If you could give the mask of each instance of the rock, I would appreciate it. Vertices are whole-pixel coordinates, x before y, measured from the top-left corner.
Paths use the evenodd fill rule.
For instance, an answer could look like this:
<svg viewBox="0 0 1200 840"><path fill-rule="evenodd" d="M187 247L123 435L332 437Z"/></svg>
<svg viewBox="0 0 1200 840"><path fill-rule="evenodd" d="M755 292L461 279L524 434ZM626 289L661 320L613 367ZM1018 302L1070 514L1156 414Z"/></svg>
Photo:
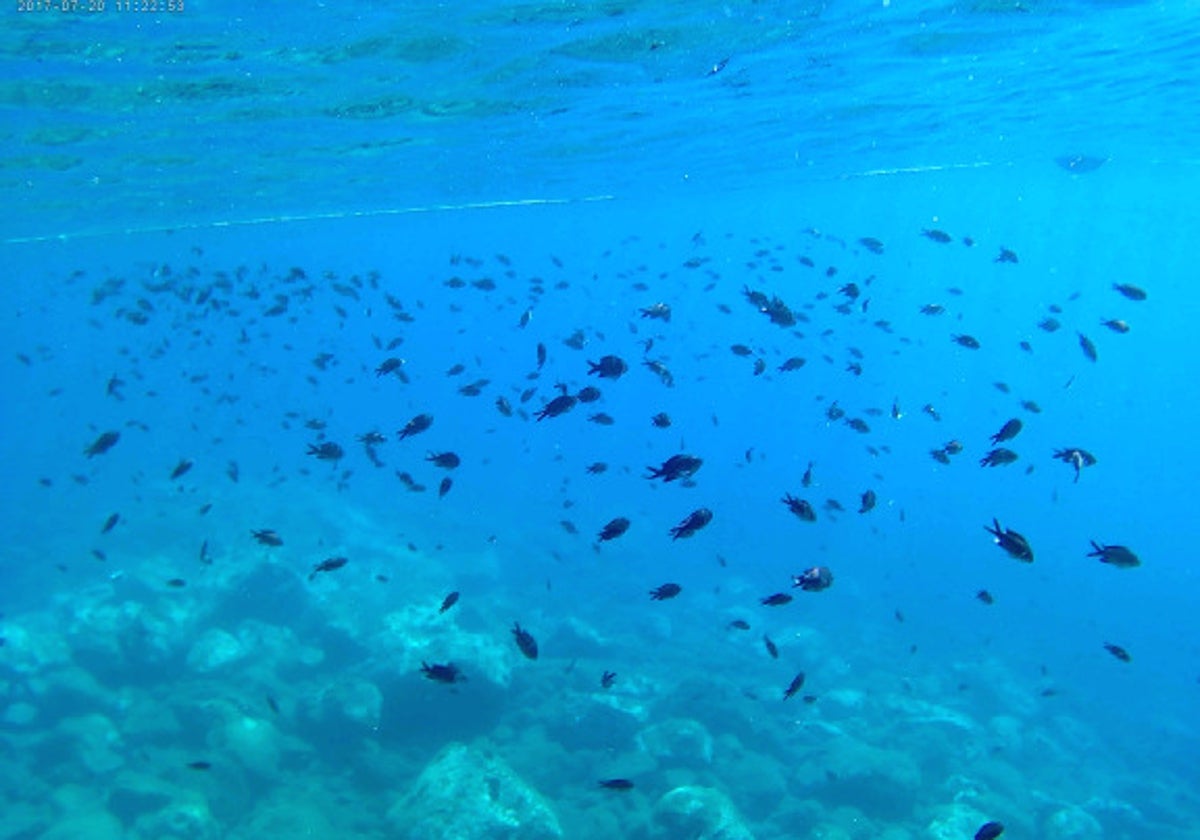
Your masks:
<svg viewBox="0 0 1200 840"><path fill-rule="evenodd" d="M7 726L20 727L27 726L35 721L38 715L38 708L28 703L18 702L6 706L0 721Z"/></svg>
<svg viewBox="0 0 1200 840"><path fill-rule="evenodd" d="M365 727L375 728L379 726L383 703L383 696L378 686L364 680L356 680L337 684L327 691L324 698L326 717L337 716Z"/></svg>
<svg viewBox="0 0 1200 840"><path fill-rule="evenodd" d="M962 802L956 802L939 808L936 815L926 828L926 836L931 840L961 840L972 837L979 827L988 821L988 817L973 806Z"/></svg>
<svg viewBox="0 0 1200 840"><path fill-rule="evenodd" d="M1069 806L1054 812L1046 821L1042 835L1047 840L1099 840L1105 836L1103 830L1096 818L1078 806Z"/></svg>
<svg viewBox="0 0 1200 840"><path fill-rule="evenodd" d="M204 673L213 671L243 658L247 652L239 640L224 630L218 629L209 629L197 640L188 653L187 662L192 669Z"/></svg>
<svg viewBox="0 0 1200 840"><path fill-rule="evenodd" d="M242 715L234 715L225 721L209 735L208 743L216 751L227 750L235 756L244 767L267 779L276 779L282 745L279 733L271 723L265 720Z"/></svg>
<svg viewBox="0 0 1200 840"><path fill-rule="evenodd" d="M207 800L197 792L185 792L157 811L137 821L135 828L135 835L140 837L169 838L173 840L215 840L223 836L221 829L210 812Z"/></svg>
<svg viewBox="0 0 1200 840"><path fill-rule="evenodd" d="M106 812L98 810L84 813L69 814L55 821L55 825L40 835L40 840L123 840L125 834L120 821Z"/></svg>
<svg viewBox="0 0 1200 840"><path fill-rule="evenodd" d="M666 758L698 763L711 764L713 757L713 741L711 736L703 725L696 721L688 719L672 719L647 727L638 734L637 741L639 748L655 758L661 759Z"/></svg>
<svg viewBox="0 0 1200 840"><path fill-rule="evenodd" d="M843 737L833 741L816 764L822 771L808 793L832 807L843 805L871 809L866 813L869 818L896 821L908 818L921 790L921 772L913 758L904 752L880 749L849 737Z"/></svg>
<svg viewBox="0 0 1200 840"><path fill-rule="evenodd" d="M74 740L76 749L75 758L91 773L101 775L110 773L122 767L126 761L121 753L123 745L120 733L109 719L98 713L62 720L56 729Z"/></svg>
<svg viewBox="0 0 1200 840"><path fill-rule="evenodd" d="M461 744L451 744L442 750L422 772L406 795L389 810L388 819L400 837L413 840L552 840L563 836L557 817L544 799L501 760Z"/></svg>
<svg viewBox="0 0 1200 840"><path fill-rule="evenodd" d="M686 837L695 840L753 840L753 835L745 824L730 800L721 792L715 789L697 786L684 786L675 788L660 798L654 809L654 823L662 829L662 836L673 838Z"/></svg>

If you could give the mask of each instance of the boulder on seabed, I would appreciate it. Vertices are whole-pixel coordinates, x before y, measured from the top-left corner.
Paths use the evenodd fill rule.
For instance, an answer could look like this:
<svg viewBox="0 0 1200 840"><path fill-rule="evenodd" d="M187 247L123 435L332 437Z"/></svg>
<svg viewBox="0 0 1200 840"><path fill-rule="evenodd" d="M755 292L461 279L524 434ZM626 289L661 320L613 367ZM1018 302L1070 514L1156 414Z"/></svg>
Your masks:
<svg viewBox="0 0 1200 840"><path fill-rule="evenodd" d="M124 747L120 733L110 719L100 714L94 713L77 717L65 719L59 723L57 730L75 741L76 752L75 757L82 766L94 775L103 775L117 770L125 764Z"/></svg>
<svg viewBox="0 0 1200 840"><path fill-rule="evenodd" d="M188 653L187 660L189 667L202 673L213 671L223 666L237 661L243 658L247 651L238 639L224 630L215 628L207 631L195 642Z"/></svg>
<svg viewBox="0 0 1200 840"><path fill-rule="evenodd" d="M1056 811L1046 820L1042 836L1048 840L1099 840L1104 837L1104 831L1098 820L1082 808L1075 806L1068 806Z"/></svg>
<svg viewBox="0 0 1200 840"><path fill-rule="evenodd" d="M427 765L406 795L389 810L388 819L400 837L413 840L554 840L563 836L557 817L543 797L498 758L457 743L446 747Z"/></svg>
<svg viewBox="0 0 1200 840"><path fill-rule="evenodd" d="M666 758L711 764L713 757L713 739L705 727L699 722L689 719L671 719L645 728L637 736L638 747L655 758Z"/></svg>
<svg viewBox="0 0 1200 840"><path fill-rule="evenodd" d="M383 694L375 684L364 680L355 680L340 683L330 688L324 695L325 717L339 717L369 728L375 728L379 726L383 703Z"/></svg>
<svg viewBox="0 0 1200 840"><path fill-rule="evenodd" d="M715 789L698 786L681 786L670 791L661 797L654 809L654 821L662 836L695 838L693 840L753 840L754 835L745 824L734 806L725 794Z"/></svg>

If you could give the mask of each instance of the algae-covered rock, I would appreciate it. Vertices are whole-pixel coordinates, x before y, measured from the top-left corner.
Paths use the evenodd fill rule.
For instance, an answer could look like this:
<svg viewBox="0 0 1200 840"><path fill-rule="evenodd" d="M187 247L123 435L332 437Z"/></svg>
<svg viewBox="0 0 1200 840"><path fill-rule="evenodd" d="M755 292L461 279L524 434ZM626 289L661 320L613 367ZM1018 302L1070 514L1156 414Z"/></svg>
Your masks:
<svg viewBox="0 0 1200 840"><path fill-rule="evenodd" d="M57 819L54 825L40 836L40 840L124 840L125 834L120 821L110 814L101 810L69 814Z"/></svg>
<svg viewBox="0 0 1200 840"><path fill-rule="evenodd" d="M336 684L327 691L324 697L325 717L334 719L347 720L359 725L372 728L379 726L383 703L383 695L379 688L373 683L363 680L353 680Z"/></svg>
<svg viewBox="0 0 1200 840"><path fill-rule="evenodd" d="M988 821L988 817L976 808L964 802L959 801L939 808L926 829L926 836L931 840L960 840L972 837L979 826Z"/></svg>
<svg viewBox="0 0 1200 840"><path fill-rule="evenodd" d="M247 652L241 642L228 632L214 628L205 632L190 649L187 659L189 667L202 673L210 672L242 659Z"/></svg>
<svg viewBox="0 0 1200 840"><path fill-rule="evenodd" d="M729 799L721 792L715 789L697 786L681 786L670 791L659 800L654 809L654 821L664 837L685 837L697 840L753 840L753 835Z"/></svg>
<svg viewBox="0 0 1200 840"><path fill-rule="evenodd" d="M115 771L124 765L123 746L120 734L113 723L101 714L90 714L79 717L64 719L57 728L59 732L71 738L75 745L75 757L79 763L91 773L101 775Z"/></svg>
<svg viewBox="0 0 1200 840"><path fill-rule="evenodd" d="M195 792L183 792L163 807L137 821L135 828L139 837L170 838L174 840L216 840L222 836L222 830L211 813L206 798Z"/></svg>
<svg viewBox="0 0 1200 840"><path fill-rule="evenodd" d="M265 778L274 779L277 775L280 757L283 745L279 732L269 721L244 715L235 715L223 721L219 727L208 736L209 746L218 751L224 750L232 753L245 768Z"/></svg>
<svg viewBox="0 0 1200 840"><path fill-rule="evenodd" d="M549 840L563 836L557 817L543 798L500 759L460 744L451 744L441 751L422 772L406 795L389 810L388 818L400 837L415 840Z"/></svg>
<svg viewBox="0 0 1200 840"><path fill-rule="evenodd" d="M713 757L713 739L705 727L697 721L688 719L672 719L648 727L640 732L637 737L639 747L653 757L661 759L672 759L711 764Z"/></svg>
<svg viewBox="0 0 1200 840"><path fill-rule="evenodd" d="M1048 840L1099 840L1104 837L1104 831L1098 820L1082 808L1074 805L1057 810L1046 820L1042 836Z"/></svg>

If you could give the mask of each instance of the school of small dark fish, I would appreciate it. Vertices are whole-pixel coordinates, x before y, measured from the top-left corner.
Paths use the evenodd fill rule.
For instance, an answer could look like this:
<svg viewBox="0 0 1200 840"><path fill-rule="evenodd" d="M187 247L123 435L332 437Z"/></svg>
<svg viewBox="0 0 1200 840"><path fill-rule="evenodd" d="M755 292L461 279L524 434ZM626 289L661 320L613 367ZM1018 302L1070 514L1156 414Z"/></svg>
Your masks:
<svg viewBox="0 0 1200 840"><path fill-rule="evenodd" d="M521 278L510 259L453 258L444 285L459 294L487 295L511 331L512 348L526 356L528 369L506 377L478 358L437 366L440 377L453 378L465 412L483 410L503 422L527 424L530 435L551 434L562 423L597 442L587 481L607 480L610 467L625 482L652 484L666 494L678 487L705 493L703 506L680 506L676 519L642 523L613 492L611 518L583 526L563 518L559 524L568 535L595 534L593 548L613 551L631 529L647 528L698 553L722 521L761 520L752 527L810 529L856 511L866 524L885 516L903 523L907 501L888 490L887 459L900 444L886 424L921 424L911 436L934 481L966 468L954 458L972 445L981 467L1035 466L1056 460L1072 467L1072 483L1101 461L1081 446L1020 453L1028 425L1054 429L1052 413L1026 397L1010 399L1037 419L1010 418L987 428L965 428L921 394L899 395L880 405L864 404L853 380L872 376L872 354L829 340L846 321L891 337L898 327L880 315L890 292L883 272L858 271L850 280L831 264L822 273L807 255L786 263L779 252L761 248L749 262L746 281L726 280L700 255L685 261L678 271L700 278L712 305L730 321L730 336L711 336L709 349L691 359L682 338L691 301L666 299L642 282L621 295L632 338L606 336L586 325L552 323L537 337L541 300L570 285ZM375 469L396 462L397 493L423 493L438 470L437 497L479 481L482 455L473 441L438 438L454 422L423 409L421 388L432 376L421 346L406 335L425 307L417 297L401 302L399 288L377 271L334 280L298 268L276 273L244 267L214 273L162 265L142 280L107 281L93 291L93 304L139 329L169 311L194 321L226 319L240 324L239 343L248 344L271 321L315 316L317 306L328 306L340 325L355 315L327 298L331 291L387 318L371 322L373 358L346 358L320 347L306 348L309 385L335 370L400 394L360 432L349 450L330 436L330 417L281 410L282 425L296 451L312 459L310 476L330 471L339 491L350 485L361 456ZM790 422L777 406L757 404L753 384L777 377L804 394L805 378L821 363L846 377L845 393L814 393L815 407L793 406L823 423L830 436L847 431L879 464L873 475L850 475L857 501L818 497L819 472L834 473L820 441L797 441L794 457L807 468L774 491L783 507L750 513L722 501L730 495L705 486L705 465L730 458L694 441L707 438L689 421L649 403L633 418L605 403L610 390L631 387L673 389L681 382L700 383L717 353L743 370L745 382L717 385L710 426L719 430L721 387L735 388L769 422ZM943 300L915 307L922 335L905 338L899 346L918 340L945 347L948 354L981 358L1000 348L982 324L958 323L977 332L947 332L941 324L955 313L954 299L971 291L951 288ZM132 417L120 430L82 426L78 458L100 470L121 449L143 446L150 427ZM819 594L834 587L836 559L778 578L779 591L737 604L749 614L762 608L787 608L795 598L786 589ZM1088 291L1113 297L1107 302L1119 317L1101 320L1114 353L1147 291L1129 281ZM1005 510L982 526L1005 555L1027 564L1035 561L1031 538L1008 526ZM1093 541L1079 522L1077 538L1086 555L1122 571L1141 566L1139 555L1123 544ZM330 556L295 571L315 587L361 572L346 556ZM631 462L605 441L609 426L650 435L649 464ZM662 611L684 606L695 593L684 583L647 581L643 589ZM848 244L811 230L802 236L852 252L862 260L885 259L885 241L868 235ZM736 312L747 306L778 329L767 342L740 338ZM1054 342L1071 315L1063 306L1048 303L1050 316L1031 311L1028 323ZM469 677L453 662L421 662L420 676L453 687ZM204 467L198 455L162 463L163 476L184 487ZM543 651L531 630L512 620L510 639L531 668ZM124 401L140 375L135 367L109 377L103 398ZM933 228L917 232L934 247L974 247L973 240ZM761 635L768 657L795 666L803 652ZM253 528L248 538L265 550L284 547L285 537L270 527ZM1075 339L1086 365L1103 364L1096 340L1076 328ZM1022 271L1016 250L997 245L996 271ZM441 614L482 593L455 590L429 610ZM128 513L114 512L99 527L100 534L137 527ZM752 440L736 450L748 473L763 457ZM982 586L961 596L1001 610L1004 605ZM601 789L629 792L635 783L623 777L599 780ZM799 670L783 690L782 700L792 699L807 682ZM1126 665L1134 660L1118 643L1102 641L1103 649ZM1008 337L1011 347L1034 352L1029 330ZM979 828L976 838L997 838L1004 828L992 821ZM197 534L202 565L215 562L208 540ZM418 451L410 438L419 436L447 449ZM738 619L714 626L749 631L755 620ZM602 689L613 688L617 672L605 670L597 678ZM985 549L976 561L981 584L989 578ZM239 481L240 465L230 460L223 470L230 482ZM981 383L1007 397L1014 392L1009 382ZM943 422L959 436L950 440L932 431ZM237 403L239 395L211 393L217 402ZM979 522L964 522L962 528L978 537ZM183 576L166 580L172 589L186 586ZM191 769L208 770L208 762L192 762ZM924 406L906 414L902 405Z"/></svg>

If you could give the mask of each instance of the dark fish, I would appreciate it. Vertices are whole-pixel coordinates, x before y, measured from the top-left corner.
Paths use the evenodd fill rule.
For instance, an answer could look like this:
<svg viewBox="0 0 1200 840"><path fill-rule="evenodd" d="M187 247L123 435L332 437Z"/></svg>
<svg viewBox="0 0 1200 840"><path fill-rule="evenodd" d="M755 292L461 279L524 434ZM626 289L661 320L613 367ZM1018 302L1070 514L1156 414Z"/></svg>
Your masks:
<svg viewBox="0 0 1200 840"><path fill-rule="evenodd" d="M808 501L796 498L790 494L785 494L785 497L781 500L793 514L802 520L808 522L816 522L816 513L812 506Z"/></svg>
<svg viewBox="0 0 1200 840"><path fill-rule="evenodd" d="M549 402L539 411L534 414L538 422L547 417L555 417L565 413L573 408L577 402L577 398L570 395L563 394L553 399Z"/></svg>
<svg viewBox="0 0 1200 840"><path fill-rule="evenodd" d="M561 520L559 524L568 534L574 535L578 533L577 527L570 520Z"/></svg>
<svg viewBox="0 0 1200 840"><path fill-rule="evenodd" d="M581 403L590 403L599 400L602 395L599 389L593 386L586 386L575 395L577 400Z"/></svg>
<svg viewBox="0 0 1200 840"><path fill-rule="evenodd" d="M657 376L662 384L667 387L673 387L674 381L672 373L661 361L652 360L642 363L648 368Z"/></svg>
<svg viewBox="0 0 1200 840"><path fill-rule="evenodd" d="M1106 642L1103 647L1113 656L1119 660L1126 663L1130 663L1132 659L1131 655L1121 646L1111 643Z"/></svg>
<svg viewBox="0 0 1200 840"><path fill-rule="evenodd" d="M749 346L742 344L735 344L730 347L732 354L743 357L747 357L753 354L753 350Z"/></svg>
<svg viewBox="0 0 1200 840"><path fill-rule="evenodd" d="M211 763L203 760L188 762L186 767L193 770L200 771L206 771L211 769Z"/></svg>
<svg viewBox="0 0 1200 840"><path fill-rule="evenodd" d="M281 712L280 707L276 699L272 695L267 695L265 699L270 709L274 714L279 715Z"/></svg>
<svg viewBox="0 0 1200 840"><path fill-rule="evenodd" d="M947 233L938 229L922 229L922 235L935 242L944 244L952 241L952 237Z"/></svg>
<svg viewBox="0 0 1200 840"><path fill-rule="evenodd" d="M232 482L237 483L239 479L240 470L236 461L230 461L227 465L226 474Z"/></svg>
<svg viewBox="0 0 1200 840"><path fill-rule="evenodd" d="M651 480L661 478L666 482L670 482L679 479L689 479L698 471L703 464L703 459L685 454L671 456L659 468L647 467L650 472L647 478Z"/></svg>
<svg viewBox="0 0 1200 840"><path fill-rule="evenodd" d="M440 499L446 496L453 486L453 480L448 476L443 478L439 484L438 495Z"/></svg>
<svg viewBox="0 0 1200 840"><path fill-rule="evenodd" d="M663 411L652 416L651 421L654 426L658 428L667 428L671 426L671 419L669 415Z"/></svg>
<svg viewBox="0 0 1200 840"><path fill-rule="evenodd" d="M863 237L858 240L861 245L873 254L882 254L884 250L883 242L873 237Z"/></svg>
<svg viewBox="0 0 1200 840"><path fill-rule="evenodd" d="M1093 362L1098 361L1098 355L1097 350L1094 344L1087 336L1082 333L1078 333L1080 347L1086 358Z"/></svg>
<svg viewBox="0 0 1200 840"><path fill-rule="evenodd" d="M538 646L536 641L532 635L520 627L519 623L514 622L512 633L516 643L522 654L527 658L535 661L538 657Z"/></svg>
<svg viewBox="0 0 1200 840"><path fill-rule="evenodd" d="M877 500L876 493L872 490L868 489L861 495L861 504L858 513L863 514L868 512L876 506Z"/></svg>
<svg viewBox="0 0 1200 840"><path fill-rule="evenodd" d="M112 530L120 520L120 513L112 513L106 520L102 528L101 533L106 534Z"/></svg>
<svg viewBox="0 0 1200 840"><path fill-rule="evenodd" d="M786 593L775 593L760 599L760 604L767 606L780 606L789 603L793 600L792 596Z"/></svg>
<svg viewBox="0 0 1200 840"><path fill-rule="evenodd" d="M422 662L421 669L422 674L429 680L446 684L452 684L466 680L458 667L452 663L438 664L436 663L432 665Z"/></svg>
<svg viewBox="0 0 1200 840"><path fill-rule="evenodd" d="M1024 536L1010 529L1003 529L996 518L992 527L985 526L985 530L993 535L995 544L999 546L1011 556L1024 562L1033 562L1034 556L1030 545Z"/></svg>
<svg viewBox="0 0 1200 840"><path fill-rule="evenodd" d="M425 460L432 463L436 466L445 469L454 469L461 465L461 459L455 452L448 451L440 453L430 453L426 456Z"/></svg>
<svg viewBox="0 0 1200 840"><path fill-rule="evenodd" d="M669 532L674 540L682 538L689 538L710 523L714 515L708 508L700 508L691 513L677 526L671 528Z"/></svg>
<svg viewBox="0 0 1200 840"><path fill-rule="evenodd" d="M1001 823L994 821L989 821L981 826L974 835L974 840L994 840L999 837L1004 832L1004 827Z"/></svg>
<svg viewBox="0 0 1200 840"><path fill-rule="evenodd" d="M621 536L627 531L631 524L629 519L622 517L618 517L613 519L604 526L598 536L599 541L608 541Z"/></svg>
<svg viewBox="0 0 1200 840"><path fill-rule="evenodd" d="M319 460L334 461L340 460L344 454L343 448L337 443L330 441L326 441L318 444L309 444L307 454L313 456Z"/></svg>
<svg viewBox="0 0 1200 840"><path fill-rule="evenodd" d="M186 459L181 459L169 475L170 480L174 480L179 478L188 472L193 467L193 462Z"/></svg>
<svg viewBox="0 0 1200 840"><path fill-rule="evenodd" d="M984 589L978 591L976 594L976 598L983 603L987 605L992 605L994 602L994 598L988 590Z"/></svg>
<svg viewBox="0 0 1200 840"><path fill-rule="evenodd" d="M1052 317L1047 317L1038 323L1039 328L1047 332L1052 333L1060 329L1061 323L1056 319Z"/></svg>
<svg viewBox="0 0 1200 840"><path fill-rule="evenodd" d="M199 554L199 563L206 565L211 565L213 561L212 557L209 552L208 540L204 540L202 543Z"/></svg>
<svg viewBox="0 0 1200 840"><path fill-rule="evenodd" d="M787 359L778 367L778 371L783 372L788 372L797 370L801 368L806 364L806 360L801 357L795 356Z"/></svg>
<svg viewBox="0 0 1200 840"><path fill-rule="evenodd" d="M764 634L763 641L765 648L769 655L774 659L778 659L779 652L776 645L768 636ZM744 628L748 630L748 625Z"/></svg>
<svg viewBox="0 0 1200 840"><path fill-rule="evenodd" d="M980 466L994 467L994 466L1011 464L1017 460L1019 456L1013 451L1006 448L997 448L988 452L980 461Z"/></svg>
<svg viewBox="0 0 1200 840"><path fill-rule="evenodd" d="M640 309L641 317L646 318L657 319L669 322L671 318L671 308L667 303L658 302L649 307Z"/></svg>
<svg viewBox="0 0 1200 840"><path fill-rule="evenodd" d="M410 420L397 434L399 439L402 440L410 436L418 434L427 430L432 425L433 419L432 415L426 414L419 414Z"/></svg>
<svg viewBox="0 0 1200 840"><path fill-rule="evenodd" d="M537 369L542 369L547 359L547 349L543 343L539 342L536 348Z"/></svg>
<svg viewBox="0 0 1200 840"><path fill-rule="evenodd" d="M1078 174L1094 172L1106 163L1108 159L1079 154L1062 156L1055 158L1055 163L1067 171ZM991 840L991 837L977 837L976 840Z"/></svg>
<svg viewBox="0 0 1200 840"><path fill-rule="evenodd" d="M997 263L1010 263L1015 264L1019 262L1018 258L1015 252L1010 249L1001 246L998 256L993 261Z"/></svg>
<svg viewBox="0 0 1200 840"><path fill-rule="evenodd" d="M466 368L462 363L457 363L447 370L445 374L447 377L456 376L464 372Z"/></svg>
<svg viewBox="0 0 1200 840"><path fill-rule="evenodd" d="M674 598L681 592L682 588L680 585L668 582L657 587L649 592L651 599L660 601Z"/></svg>
<svg viewBox="0 0 1200 840"><path fill-rule="evenodd" d="M615 421L611 416L606 413L600 412L590 415L588 418L589 421L600 425L606 426L613 425Z"/></svg>
<svg viewBox="0 0 1200 840"><path fill-rule="evenodd" d="M458 601L460 597L460 593L457 591L453 591L444 597L438 610L439 614L444 613L455 605Z"/></svg>
<svg viewBox="0 0 1200 840"><path fill-rule="evenodd" d="M278 547L283 545L283 540L273 529L261 529L259 530L252 530L252 534L255 540L261 544L272 547Z"/></svg>
<svg viewBox="0 0 1200 840"><path fill-rule="evenodd" d="M823 566L816 566L805 570L799 575L792 575L793 588L800 588L805 591L816 592L822 591L830 587L833 582L833 576L831 570Z"/></svg>
<svg viewBox="0 0 1200 840"><path fill-rule="evenodd" d="M953 335L951 340L955 343L966 348L975 350L981 347L980 342L972 336L963 334L964 335Z"/></svg>
<svg viewBox="0 0 1200 840"><path fill-rule="evenodd" d="M386 358L375 370L376 377L381 377L399 371L406 362L402 359L394 357Z"/></svg>
<svg viewBox="0 0 1200 840"><path fill-rule="evenodd" d="M508 400L503 396L501 396L496 399L495 404L498 411L505 417L511 417L513 413L512 407Z"/></svg>
<svg viewBox="0 0 1200 840"><path fill-rule="evenodd" d="M990 439L993 444L998 444L1013 439L1019 434L1023 427L1023 423L1019 419L1013 418L1004 423L1000 430L996 433L992 435Z"/></svg>
<svg viewBox="0 0 1200 840"><path fill-rule="evenodd" d="M97 437L90 445L85 448L84 453L90 458L94 456L104 454L116 444L119 440L120 436L119 432L113 431L106 431Z"/></svg>
<svg viewBox="0 0 1200 840"><path fill-rule="evenodd" d="M314 565L307 580L312 581L318 573L334 571L343 567L348 563L348 558L344 557L330 557Z"/></svg>
<svg viewBox="0 0 1200 840"><path fill-rule="evenodd" d="M628 779L620 778L613 778L598 781L598 786L604 789L622 791L628 791L634 789L634 783Z"/></svg>
<svg viewBox="0 0 1200 840"><path fill-rule="evenodd" d="M602 674L600 682L601 689L606 689L611 688L614 683L617 676L615 672L605 670Z"/></svg>
<svg viewBox="0 0 1200 840"><path fill-rule="evenodd" d="M945 313L945 307L939 304L931 303L922 306L919 311L922 314L933 316L939 315Z"/></svg>
<svg viewBox="0 0 1200 840"><path fill-rule="evenodd" d="M1097 459L1090 453L1080 448L1066 448L1053 451L1053 457L1056 459L1072 465L1075 470L1075 482L1079 482L1078 481L1082 468L1092 466L1097 463Z"/></svg>
<svg viewBox="0 0 1200 840"><path fill-rule="evenodd" d="M806 488L811 486L813 481L813 462L809 461L807 465L805 472L804 472L801 480L802 486Z"/></svg>
<svg viewBox="0 0 1200 840"><path fill-rule="evenodd" d="M1132 568L1140 565L1140 560L1135 553L1125 546L1121 545L1103 545L1091 540L1092 546L1094 550L1087 555L1091 557L1097 557L1100 562L1112 565L1118 568Z"/></svg>
<svg viewBox="0 0 1200 840"><path fill-rule="evenodd" d="M585 469L590 474L600 474L606 472L608 468L606 462L594 462Z"/></svg>
<svg viewBox="0 0 1200 840"><path fill-rule="evenodd" d="M179 578L171 578L165 582L168 587L175 588L182 588L186 587L186 580Z"/></svg>
<svg viewBox="0 0 1200 840"><path fill-rule="evenodd" d="M1128 299L1135 301L1144 301L1147 297L1147 293L1139 287L1131 284L1121 283L1123 284L1113 284L1112 288Z"/></svg>
<svg viewBox="0 0 1200 840"><path fill-rule="evenodd" d="M802 687L805 681L805 672L799 672L792 680L784 691L783 698L785 700L789 699L795 695Z"/></svg>
<svg viewBox="0 0 1200 840"><path fill-rule="evenodd" d="M597 362L588 362L589 368L588 375L597 374L600 378L615 379L620 378L628 369L627 364L620 358L614 355L605 355Z"/></svg>

